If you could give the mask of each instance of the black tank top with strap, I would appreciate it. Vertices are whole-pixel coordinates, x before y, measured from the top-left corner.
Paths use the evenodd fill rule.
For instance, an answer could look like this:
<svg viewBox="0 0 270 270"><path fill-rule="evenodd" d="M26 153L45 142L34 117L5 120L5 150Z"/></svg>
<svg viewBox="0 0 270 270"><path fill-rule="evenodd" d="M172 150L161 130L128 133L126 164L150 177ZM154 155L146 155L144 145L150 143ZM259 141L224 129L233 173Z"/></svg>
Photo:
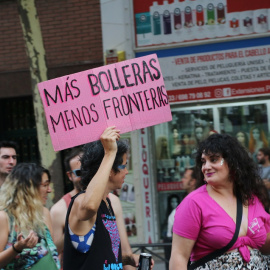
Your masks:
<svg viewBox="0 0 270 270"><path fill-rule="evenodd" d="M110 203L110 199L107 199L113 216L112 217L105 203L102 199L100 206L98 210L96 221L96 229L93 242L88 252L82 253L75 249L70 239L69 231L68 227L68 223L70 212L73 205L74 201L82 192L73 197L69 206L67 213L65 225L64 255L63 270L97 270L116 269L118 270L123 269L122 262L121 246L120 241L119 233L117 227L114 213Z"/></svg>

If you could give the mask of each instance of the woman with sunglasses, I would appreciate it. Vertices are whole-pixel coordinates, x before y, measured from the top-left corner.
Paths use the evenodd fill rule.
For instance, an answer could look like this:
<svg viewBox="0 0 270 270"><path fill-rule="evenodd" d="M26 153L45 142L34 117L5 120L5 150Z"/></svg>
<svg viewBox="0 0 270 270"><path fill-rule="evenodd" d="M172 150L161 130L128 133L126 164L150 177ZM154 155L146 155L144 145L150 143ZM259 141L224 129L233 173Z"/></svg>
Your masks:
<svg viewBox="0 0 270 270"><path fill-rule="evenodd" d="M18 270L22 269L41 270L49 269L52 270L60 268L57 251L52 239L51 222L49 210L43 206L46 202L48 193L50 193L50 176L49 171L40 166L33 163L19 163L11 172L2 186L0 193L0 269L14 269Z"/></svg>
<svg viewBox="0 0 270 270"><path fill-rule="evenodd" d="M112 190L121 189L128 171L126 167L127 163L127 155L129 147L126 141L119 141L120 136L119 131L114 127L110 127L105 130L101 136L100 141L93 142L85 145L81 162L81 184L84 191L73 198L68 209L65 227L64 258L64 270L102 269L123 269L123 264L129 264L135 267L138 265L138 255L130 254L122 257L120 239L115 216L108 195Z"/></svg>

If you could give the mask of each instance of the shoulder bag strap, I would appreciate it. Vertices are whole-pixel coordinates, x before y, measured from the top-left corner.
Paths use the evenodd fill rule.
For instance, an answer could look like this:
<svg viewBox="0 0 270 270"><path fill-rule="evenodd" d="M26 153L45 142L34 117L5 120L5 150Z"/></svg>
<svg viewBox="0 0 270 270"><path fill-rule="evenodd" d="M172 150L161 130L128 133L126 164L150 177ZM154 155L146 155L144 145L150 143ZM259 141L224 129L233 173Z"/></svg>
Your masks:
<svg viewBox="0 0 270 270"><path fill-rule="evenodd" d="M236 241L238 237L241 223L242 217L242 213L243 211L242 202L238 195L237 197L237 210L236 229L234 235L232 239L227 245L220 249L216 250L213 252L200 259L194 263L191 264L188 268L188 270L192 270L198 267L203 265L207 262L219 256L220 256L230 249L234 244Z"/></svg>

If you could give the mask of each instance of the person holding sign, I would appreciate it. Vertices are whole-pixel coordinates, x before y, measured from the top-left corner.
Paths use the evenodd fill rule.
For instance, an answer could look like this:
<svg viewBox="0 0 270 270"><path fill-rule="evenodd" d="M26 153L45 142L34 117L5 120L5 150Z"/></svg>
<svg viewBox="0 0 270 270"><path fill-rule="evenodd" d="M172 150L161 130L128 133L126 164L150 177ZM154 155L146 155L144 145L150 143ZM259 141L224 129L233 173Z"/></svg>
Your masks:
<svg viewBox="0 0 270 270"><path fill-rule="evenodd" d="M120 189L128 172L126 167L127 163L127 154L129 147L125 141L119 141L120 135L120 131L114 127L110 127L105 129L99 140L85 145L84 150L84 154L81 160L81 169L82 173L81 180L81 184L84 191L73 197L68 209L65 226L64 259L64 270L76 270L93 269L123 269L123 264L129 264L135 267L138 266L138 262L139 256L134 254L122 255L119 233L117 227L115 215L108 196L111 191L116 189Z"/></svg>
<svg viewBox="0 0 270 270"><path fill-rule="evenodd" d="M263 191L264 185L258 174L257 166L242 145L234 138L226 134L213 134L200 143L196 157L196 167L199 173L198 175L200 187L188 195L181 203L176 210L173 231L172 253L170 261L170 270L186 269L190 257L191 263L188 269L202 270L207 269L251 269L255 270L268 269L270 262L270 257L262 254L270 254L270 215L265 211L266 195Z"/></svg>

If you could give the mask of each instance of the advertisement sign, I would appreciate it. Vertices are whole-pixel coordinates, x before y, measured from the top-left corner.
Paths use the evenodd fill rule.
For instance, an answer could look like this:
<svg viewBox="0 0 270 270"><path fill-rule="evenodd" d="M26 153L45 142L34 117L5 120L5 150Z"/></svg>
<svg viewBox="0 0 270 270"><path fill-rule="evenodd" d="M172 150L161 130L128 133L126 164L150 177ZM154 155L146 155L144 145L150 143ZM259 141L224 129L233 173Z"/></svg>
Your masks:
<svg viewBox="0 0 270 270"><path fill-rule="evenodd" d="M157 45L175 43L191 42L205 39L222 38L256 34L261 33L266 33L270 31L270 0L253 1L237 0L170 0L166 1L159 0L155 1L151 0L133 0L136 40L136 46L140 47Z"/></svg>
<svg viewBox="0 0 270 270"><path fill-rule="evenodd" d="M204 45L159 51L158 55L165 82L166 88L168 92L170 103L179 102L185 102L199 100L225 99L239 97L266 95L270 94L270 37L255 39Z"/></svg>
<svg viewBox="0 0 270 270"><path fill-rule="evenodd" d="M57 151L98 140L105 129L110 126L116 126L123 133L169 121L172 119L169 103L159 63L156 54L129 60L65 76L40 83L38 85L44 108L47 122L54 150Z"/></svg>
<svg viewBox="0 0 270 270"><path fill-rule="evenodd" d="M148 137L148 129L141 129L139 135L139 139L140 143L139 147L140 153L141 159L140 157L141 179L141 186L143 205L143 214L144 226L145 238L147 243L152 243L154 240L155 231L154 220L154 213L152 197L151 186L150 163L150 157Z"/></svg>

